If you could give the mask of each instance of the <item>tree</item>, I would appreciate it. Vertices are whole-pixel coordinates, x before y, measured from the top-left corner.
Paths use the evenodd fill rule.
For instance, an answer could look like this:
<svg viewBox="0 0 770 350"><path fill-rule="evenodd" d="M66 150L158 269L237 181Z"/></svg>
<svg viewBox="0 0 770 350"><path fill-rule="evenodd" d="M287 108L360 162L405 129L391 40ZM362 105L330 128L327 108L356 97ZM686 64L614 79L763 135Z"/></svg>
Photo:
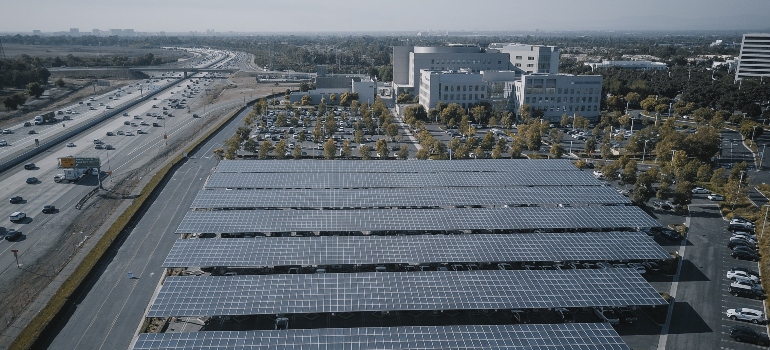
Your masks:
<svg viewBox="0 0 770 350"><path fill-rule="evenodd" d="M66 84L62 78L59 78L55 81L55 85L60 88L65 86Z"/></svg>
<svg viewBox="0 0 770 350"><path fill-rule="evenodd" d="M640 107L641 105L642 109L648 112L652 112L657 104L657 102L655 96L651 95L645 99L640 102Z"/></svg>
<svg viewBox="0 0 770 350"><path fill-rule="evenodd" d="M40 98L46 89L39 84L40 83L34 82L32 83L27 84L26 88L27 92L30 96L34 96L36 98Z"/></svg>
<svg viewBox="0 0 770 350"><path fill-rule="evenodd" d="M371 158L371 147L366 145L359 147L359 152L363 160L370 160Z"/></svg>
<svg viewBox="0 0 770 350"><path fill-rule="evenodd" d="M588 153L589 155L593 153L596 148L596 140L594 137L590 137L586 139L584 146L584 152Z"/></svg>
<svg viewBox="0 0 770 350"><path fill-rule="evenodd" d="M416 154L416 158L420 160L425 160L429 159L430 155L430 152L424 148L422 148L418 150Z"/></svg>
<svg viewBox="0 0 770 350"><path fill-rule="evenodd" d="M26 95L20 92L7 97L2 101L7 111L18 109L19 106L24 105L27 99Z"/></svg>
<svg viewBox="0 0 770 350"><path fill-rule="evenodd" d="M271 141L265 140L261 145L259 149L258 158L261 159L267 159L269 155L269 153L273 151L274 147Z"/></svg>
<svg viewBox="0 0 770 350"><path fill-rule="evenodd" d="M396 155L397 157L397 159L404 160L408 159L409 154L409 150L407 145L401 145L401 146Z"/></svg>
<svg viewBox="0 0 770 350"><path fill-rule="evenodd" d="M312 98L309 96L311 95L303 95L301 99L301 105L304 106L310 105L312 102Z"/></svg>
<svg viewBox="0 0 770 350"><path fill-rule="evenodd" d="M634 105L640 102L641 98L640 94L636 92L629 92L625 97L626 100L629 104Z"/></svg>
<svg viewBox="0 0 770 350"><path fill-rule="evenodd" d="M560 144L556 143L551 146L550 153L554 158L561 158L561 157L565 152L564 148Z"/></svg>
<svg viewBox="0 0 770 350"><path fill-rule="evenodd" d="M324 143L324 155L325 159L330 160L335 158L337 148L334 139L330 138Z"/></svg>
<svg viewBox="0 0 770 350"><path fill-rule="evenodd" d="M489 132L487 132L483 139L481 143L481 148L485 151L491 151L492 149L495 145L496 144L495 139L493 133Z"/></svg>
<svg viewBox="0 0 770 350"><path fill-rule="evenodd" d="M754 140L762 134L764 129L761 125L751 120L746 119L742 123L739 131L744 138Z"/></svg>
<svg viewBox="0 0 770 350"><path fill-rule="evenodd" d="M388 157L388 147L386 142L384 139L380 139L376 142L375 147L375 149L381 159L387 159Z"/></svg>
<svg viewBox="0 0 770 350"><path fill-rule="evenodd" d="M252 153L256 153L259 146L258 142L253 139L250 138L245 142L243 147L244 151L246 151Z"/></svg>
<svg viewBox="0 0 770 350"><path fill-rule="evenodd" d="M286 158L286 154L288 149L287 144L285 139L281 139L281 140L277 142L275 146L274 153L276 159L284 159Z"/></svg>
<svg viewBox="0 0 770 350"><path fill-rule="evenodd" d="M346 158L350 158L352 151L349 144L349 140L345 140L343 143L343 146L341 150L341 157Z"/></svg>
<svg viewBox="0 0 770 350"><path fill-rule="evenodd" d="M710 181L713 185L717 187L721 187L725 185L726 183L726 179L724 175L726 171L726 169L722 168L717 168L719 169L715 169L711 176Z"/></svg>
<svg viewBox="0 0 770 350"><path fill-rule="evenodd" d="M294 148L294 149L292 153L294 159L297 160L301 159L302 157L302 152L301 143Z"/></svg>
<svg viewBox="0 0 770 350"><path fill-rule="evenodd" d="M637 178L636 174L637 170L637 162L634 160L629 160L623 168L621 175L621 181L627 184L634 183L636 182Z"/></svg>

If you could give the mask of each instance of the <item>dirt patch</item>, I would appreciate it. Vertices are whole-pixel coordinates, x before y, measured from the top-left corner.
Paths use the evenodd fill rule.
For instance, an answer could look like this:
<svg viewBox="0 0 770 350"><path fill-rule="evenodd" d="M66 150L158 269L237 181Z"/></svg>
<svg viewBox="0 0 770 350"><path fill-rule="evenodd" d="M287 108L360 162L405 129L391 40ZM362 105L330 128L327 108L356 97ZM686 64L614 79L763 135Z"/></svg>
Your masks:
<svg viewBox="0 0 770 350"><path fill-rule="evenodd" d="M47 45L28 45L3 43L3 48L7 58L16 58L22 55L27 55L31 57L38 57L42 59L59 57L63 59L70 54L77 57L84 57L113 56L117 55L131 57L136 57L143 56L148 53L152 53L154 56L166 59L176 59L193 57L193 55L185 51L171 50L166 50L159 48L139 48L116 46L94 46L72 45L61 46Z"/></svg>
<svg viewBox="0 0 770 350"><path fill-rule="evenodd" d="M228 79L232 84L229 88L224 89L219 99L228 101L233 100L244 99L248 101L252 100L261 96L266 96L271 94L284 92L287 89L298 90L300 83L280 83L276 85L272 83L256 83L256 77L247 73L239 72L230 76Z"/></svg>

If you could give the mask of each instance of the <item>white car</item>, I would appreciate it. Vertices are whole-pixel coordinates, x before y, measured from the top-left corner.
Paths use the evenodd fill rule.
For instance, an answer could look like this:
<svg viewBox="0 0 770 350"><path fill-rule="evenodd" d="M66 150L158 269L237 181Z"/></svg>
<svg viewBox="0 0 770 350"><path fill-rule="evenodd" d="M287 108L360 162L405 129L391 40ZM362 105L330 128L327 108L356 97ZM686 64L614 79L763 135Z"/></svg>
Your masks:
<svg viewBox="0 0 770 350"><path fill-rule="evenodd" d="M755 228L755 226L753 222L748 221L740 219L733 219L728 223L731 225L740 225L749 228Z"/></svg>
<svg viewBox="0 0 770 350"><path fill-rule="evenodd" d="M708 199L712 201L722 201L726 199L722 196L717 194L712 193L707 196Z"/></svg>
<svg viewBox="0 0 770 350"><path fill-rule="evenodd" d="M6 140L0 140L0 146L7 146L8 144Z"/></svg>
<svg viewBox="0 0 770 350"><path fill-rule="evenodd" d="M70 142L65 145L68 147L75 147L76 145L74 143Z"/></svg>
<svg viewBox="0 0 770 350"><path fill-rule="evenodd" d="M697 194L708 194L711 192L701 187L695 187L692 191L692 193Z"/></svg>
<svg viewBox="0 0 770 350"><path fill-rule="evenodd" d="M757 324L765 322L765 317L764 313L758 310L747 308L738 308L736 309L729 309L725 312L727 317L733 320L738 320L750 322Z"/></svg>

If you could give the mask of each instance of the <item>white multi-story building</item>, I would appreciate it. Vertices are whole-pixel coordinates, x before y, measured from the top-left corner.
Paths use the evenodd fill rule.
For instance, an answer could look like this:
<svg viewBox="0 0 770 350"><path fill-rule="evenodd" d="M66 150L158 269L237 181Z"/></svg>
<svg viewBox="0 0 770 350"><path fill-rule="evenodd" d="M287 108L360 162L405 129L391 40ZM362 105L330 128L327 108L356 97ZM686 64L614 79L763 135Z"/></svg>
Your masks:
<svg viewBox="0 0 770 350"><path fill-rule="evenodd" d="M478 46L462 45L450 45L446 46L426 47L402 46L393 47L393 86L396 94L406 93L418 94L421 81L420 70L437 71L458 71L462 70L473 73L477 73L486 70L494 70L501 71L510 69L510 56L506 53L488 52Z"/></svg>
<svg viewBox="0 0 770 350"><path fill-rule="evenodd" d="M567 74L531 74L523 76L514 84L515 96L514 105L517 111L525 104L529 106L531 110L539 110L543 112L543 118L558 122L564 114L572 116L577 115L593 120L597 120L600 114L600 105L602 90L602 75L584 75L578 76Z"/></svg>
<svg viewBox="0 0 770 350"><path fill-rule="evenodd" d="M753 34L744 34L742 42L740 56L738 62L737 71L735 77L735 81L748 77L770 77L770 33L755 33Z"/></svg>
<svg viewBox="0 0 770 350"><path fill-rule="evenodd" d="M510 56L510 61L515 70L520 70L527 73L558 73L560 50L554 46L530 45L515 43L493 43L489 45L490 51L496 50L502 53L508 53Z"/></svg>
<svg viewBox="0 0 770 350"><path fill-rule="evenodd" d="M623 61L615 60L605 60L600 63L592 62L588 62L584 65L590 66L593 71L599 68L603 68L618 67L623 69L646 70L664 70L669 67L664 63L640 60Z"/></svg>
<svg viewBox="0 0 770 350"><path fill-rule="evenodd" d="M448 104L456 103L465 108L478 103L479 100L487 98L487 84L483 81L481 73L471 72L467 70L455 71L435 71L424 69L420 71L419 103L427 109L435 108L438 102L444 102Z"/></svg>

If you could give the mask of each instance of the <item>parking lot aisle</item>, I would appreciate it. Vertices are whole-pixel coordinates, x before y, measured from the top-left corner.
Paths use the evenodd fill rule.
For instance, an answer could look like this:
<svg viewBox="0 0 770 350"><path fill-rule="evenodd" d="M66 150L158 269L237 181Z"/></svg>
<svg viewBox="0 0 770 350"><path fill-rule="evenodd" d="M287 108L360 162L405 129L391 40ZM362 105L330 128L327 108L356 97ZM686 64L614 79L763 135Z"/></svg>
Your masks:
<svg viewBox="0 0 770 350"><path fill-rule="evenodd" d="M690 208L690 224L687 242L687 253L683 261L679 284L666 344L666 349L707 349L714 348L714 344L719 344L723 336L719 330L724 319L722 307L722 299L727 287L725 273L727 269L726 262L720 258L726 254L726 224L723 220L716 204L711 204L696 198Z"/></svg>

